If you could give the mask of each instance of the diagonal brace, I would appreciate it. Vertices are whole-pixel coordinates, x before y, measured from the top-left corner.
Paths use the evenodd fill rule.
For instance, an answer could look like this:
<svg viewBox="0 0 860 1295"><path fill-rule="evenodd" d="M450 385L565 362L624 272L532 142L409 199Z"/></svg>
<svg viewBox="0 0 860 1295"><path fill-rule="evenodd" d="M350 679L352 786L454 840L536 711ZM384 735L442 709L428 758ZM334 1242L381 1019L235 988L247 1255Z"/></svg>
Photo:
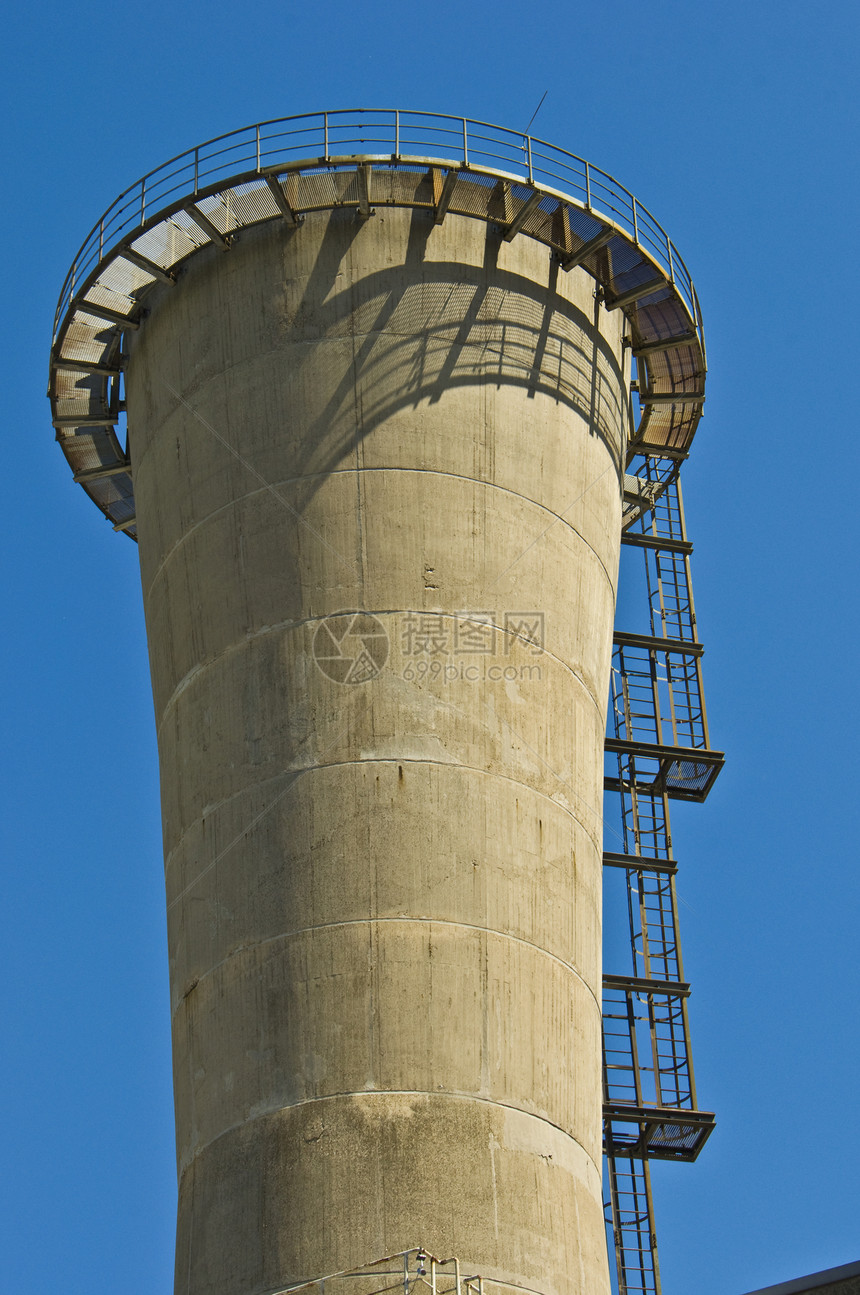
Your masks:
<svg viewBox="0 0 860 1295"><path fill-rule="evenodd" d="M607 244L617 231L612 227L605 227L576 250L560 259L559 263L562 269L569 270L584 263L593 253Z"/></svg>
<svg viewBox="0 0 860 1295"><path fill-rule="evenodd" d="M436 201L434 220L435 224L442 224L449 207L459 172L455 169L449 169ZM434 194L437 186L434 181ZM433 176L435 181L438 172Z"/></svg>
<svg viewBox="0 0 860 1295"><path fill-rule="evenodd" d="M187 213L203 232L209 236L212 242L222 250L227 250L230 245L230 241L199 208L195 203L189 201L183 205L183 210Z"/></svg>
<svg viewBox="0 0 860 1295"><path fill-rule="evenodd" d="M533 191L525 201L517 214L507 227L503 235L504 241L510 242L523 227L530 216L540 202L543 195L540 191Z"/></svg>

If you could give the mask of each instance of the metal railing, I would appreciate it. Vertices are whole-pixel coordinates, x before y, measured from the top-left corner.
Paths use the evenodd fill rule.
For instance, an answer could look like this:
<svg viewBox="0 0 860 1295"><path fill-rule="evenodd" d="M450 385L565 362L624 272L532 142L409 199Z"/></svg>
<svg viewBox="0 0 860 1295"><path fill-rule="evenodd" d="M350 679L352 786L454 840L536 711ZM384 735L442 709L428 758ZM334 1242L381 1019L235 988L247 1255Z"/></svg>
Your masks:
<svg viewBox="0 0 860 1295"><path fill-rule="evenodd" d="M299 1291L312 1295L419 1295L422 1287L431 1295L484 1295L484 1289L501 1284L485 1280L479 1275L463 1275L458 1257L439 1259L423 1248L415 1247L366 1264L358 1268L341 1271L280 1288L269 1295L298 1295Z"/></svg>
<svg viewBox="0 0 860 1295"><path fill-rule="evenodd" d="M661 267L684 301L699 331L701 318L693 282L681 256L658 221L625 187L603 170L564 149L516 131L467 118L400 110L372 110L358 109L305 114L258 123L209 140L165 162L124 191L103 214L82 244L63 285L54 320L54 337L76 291L109 249L132 231L147 225L181 196L204 194L228 178L238 184L287 168L329 168L356 157L396 165L432 160L480 171L501 172L515 180L548 189L592 212L603 214Z"/></svg>

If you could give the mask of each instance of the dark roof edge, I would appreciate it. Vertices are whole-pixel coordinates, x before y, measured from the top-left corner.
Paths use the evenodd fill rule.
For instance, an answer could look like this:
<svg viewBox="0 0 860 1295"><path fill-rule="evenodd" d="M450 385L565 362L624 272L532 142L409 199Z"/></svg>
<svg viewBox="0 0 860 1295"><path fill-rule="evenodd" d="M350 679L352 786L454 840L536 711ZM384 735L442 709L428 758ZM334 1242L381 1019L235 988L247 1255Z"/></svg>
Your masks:
<svg viewBox="0 0 860 1295"><path fill-rule="evenodd" d="M783 1283L762 1288L748 1293L748 1295L804 1295L804 1293L856 1277L860 1277L860 1259L858 1261L815 1273Z"/></svg>

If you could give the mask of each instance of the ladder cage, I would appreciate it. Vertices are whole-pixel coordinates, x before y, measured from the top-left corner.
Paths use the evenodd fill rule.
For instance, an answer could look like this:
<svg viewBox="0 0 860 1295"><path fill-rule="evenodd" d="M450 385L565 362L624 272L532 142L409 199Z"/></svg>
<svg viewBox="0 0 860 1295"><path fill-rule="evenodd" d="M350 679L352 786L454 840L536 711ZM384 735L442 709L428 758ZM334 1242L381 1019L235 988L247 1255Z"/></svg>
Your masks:
<svg viewBox="0 0 860 1295"><path fill-rule="evenodd" d="M661 1288L648 1159L694 1160L714 1125L714 1116L697 1107L680 936L669 806L671 796L703 800L721 766L723 756L710 750L690 568L690 553L678 469L646 456L636 475L663 488L652 509L638 517L621 536L628 556L641 559L623 570L633 578L624 590L636 620L629 634L616 625L607 721L606 786L607 792L606 837L622 849L604 851L606 884L623 885L630 948L628 966L604 977L603 1011L604 1138L607 1242L615 1261L618 1295L660 1295Z"/></svg>

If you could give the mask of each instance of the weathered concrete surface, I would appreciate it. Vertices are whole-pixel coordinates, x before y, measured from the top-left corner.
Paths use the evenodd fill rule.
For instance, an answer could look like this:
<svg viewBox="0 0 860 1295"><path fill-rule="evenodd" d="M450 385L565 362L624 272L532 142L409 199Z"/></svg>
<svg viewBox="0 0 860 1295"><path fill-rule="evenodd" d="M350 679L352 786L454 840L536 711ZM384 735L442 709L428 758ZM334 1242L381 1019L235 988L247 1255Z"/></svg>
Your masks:
<svg viewBox="0 0 860 1295"><path fill-rule="evenodd" d="M311 218L295 233L276 223L243 236L229 253L200 253L176 287L162 290L133 345L127 385L143 582L161 760L173 1008L179 1199L176 1290L184 1295L251 1295L421 1243L499 1282L557 1295L598 1295L609 1290L600 1189L600 878L602 747L619 540L623 391L620 312L605 314L585 273L551 270L546 250L522 236L505 245L479 221L386 209L362 224L344 210ZM325 617L368 610L389 636L385 668L361 684L334 683L314 660L314 636Z"/></svg>

